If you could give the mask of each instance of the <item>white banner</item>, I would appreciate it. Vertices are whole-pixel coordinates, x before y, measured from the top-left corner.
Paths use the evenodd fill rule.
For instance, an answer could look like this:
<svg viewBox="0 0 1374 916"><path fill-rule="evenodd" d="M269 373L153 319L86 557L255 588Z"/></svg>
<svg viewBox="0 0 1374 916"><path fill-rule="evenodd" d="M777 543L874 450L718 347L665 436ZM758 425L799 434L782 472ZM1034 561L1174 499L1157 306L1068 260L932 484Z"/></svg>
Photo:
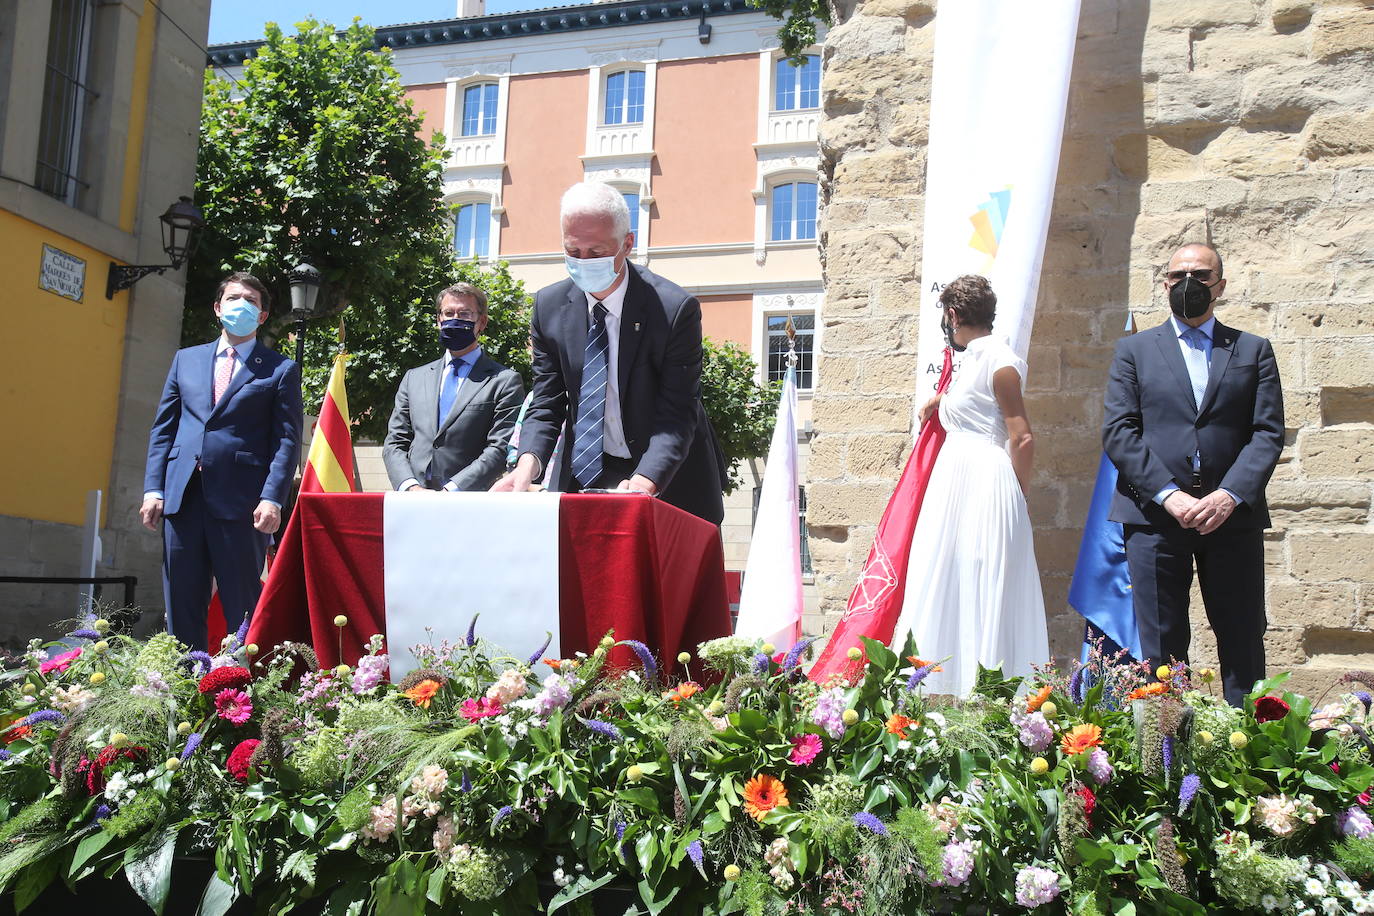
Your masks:
<svg viewBox="0 0 1374 916"><path fill-rule="evenodd" d="M938 296L949 281L967 273L987 276L998 298L995 330L1024 358L1027 354L1058 163L1079 12L1079 0L947 0L938 6L929 134L918 355L918 404L934 392L940 373L944 340Z"/></svg>
<svg viewBox="0 0 1374 916"><path fill-rule="evenodd" d="M473 614L480 613L477 635L517 658L528 658L551 632L553 638L544 656L560 657L558 511L561 494L424 493L387 493L384 498L383 543L387 642L393 681L398 681L416 665L408 649L419 643L457 642L463 638Z"/></svg>

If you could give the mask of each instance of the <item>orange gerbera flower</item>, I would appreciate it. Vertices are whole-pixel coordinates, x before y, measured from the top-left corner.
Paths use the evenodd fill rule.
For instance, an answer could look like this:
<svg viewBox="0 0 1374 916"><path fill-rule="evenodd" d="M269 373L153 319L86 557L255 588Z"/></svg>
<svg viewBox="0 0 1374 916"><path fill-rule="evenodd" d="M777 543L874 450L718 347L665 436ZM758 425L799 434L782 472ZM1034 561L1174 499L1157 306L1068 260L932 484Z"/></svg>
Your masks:
<svg viewBox="0 0 1374 916"><path fill-rule="evenodd" d="M769 774L759 774L747 781L743 790L744 801L742 806L745 813L761 822L768 812L777 807L785 807L790 805L784 783Z"/></svg>
<svg viewBox="0 0 1374 916"><path fill-rule="evenodd" d="M1168 684L1164 682L1153 682L1137 688L1127 695L1126 702L1157 696L1168 692L1170 688Z"/></svg>
<svg viewBox="0 0 1374 916"><path fill-rule="evenodd" d="M900 739L908 739L905 729L918 723L903 715L894 713L886 720L886 732L897 735Z"/></svg>
<svg viewBox="0 0 1374 916"><path fill-rule="evenodd" d="M1067 755L1077 755L1088 751L1101 745L1101 730L1096 724L1087 723L1076 726L1065 734L1061 741L1061 751Z"/></svg>
<svg viewBox="0 0 1374 916"><path fill-rule="evenodd" d="M27 738L32 731L32 727L25 725L16 725L4 733L3 739L6 744L23 739Z"/></svg>
<svg viewBox="0 0 1374 916"><path fill-rule="evenodd" d="M561 671L562 662L560 659L550 658L545 658L541 661L555 671Z"/></svg>
<svg viewBox="0 0 1374 916"><path fill-rule="evenodd" d="M1028 697L1026 704L1026 712L1031 713L1036 712L1049 698L1052 692L1052 686L1046 685L1039 690L1035 695Z"/></svg>
<svg viewBox="0 0 1374 916"><path fill-rule="evenodd" d="M700 691L700 685L694 682L688 681L680 684L674 690L662 692L665 699L670 699L676 704L691 697Z"/></svg>
<svg viewBox="0 0 1374 916"><path fill-rule="evenodd" d="M944 671L941 665L919 658L918 656L912 655L905 658L910 664L919 669L933 664L932 673Z"/></svg>
<svg viewBox="0 0 1374 916"><path fill-rule="evenodd" d="M429 708L434 697L443 686L437 681L432 679L426 679L421 681L413 687L403 692L403 695L410 699L419 707Z"/></svg>

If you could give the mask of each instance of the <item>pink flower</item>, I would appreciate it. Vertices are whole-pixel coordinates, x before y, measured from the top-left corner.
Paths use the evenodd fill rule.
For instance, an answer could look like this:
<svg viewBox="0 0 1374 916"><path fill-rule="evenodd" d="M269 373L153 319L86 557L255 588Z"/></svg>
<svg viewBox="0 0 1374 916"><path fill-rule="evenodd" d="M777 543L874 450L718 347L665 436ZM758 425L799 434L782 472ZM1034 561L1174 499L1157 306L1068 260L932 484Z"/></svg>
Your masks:
<svg viewBox="0 0 1374 916"><path fill-rule="evenodd" d="M1371 787L1357 797L1357 801L1364 807L1369 807L1374 798L1371 794L1374 787Z"/></svg>
<svg viewBox="0 0 1374 916"><path fill-rule="evenodd" d="M501 715L503 711L502 706L499 701L486 697L478 699L468 699L461 704L460 711L464 718L471 723L475 723L481 719Z"/></svg>
<svg viewBox="0 0 1374 916"><path fill-rule="evenodd" d="M54 672L65 672L75 660L81 656L82 648L76 648L56 656L42 663L39 668L40 674L45 675Z"/></svg>
<svg viewBox="0 0 1374 916"><path fill-rule="evenodd" d="M249 695L243 691L231 688L227 688L220 691L215 698L215 704L218 716L237 726L246 723L251 717L253 709Z"/></svg>
<svg viewBox="0 0 1374 916"><path fill-rule="evenodd" d="M823 743L821 737L816 734L805 734L792 737L791 741L793 748L789 757L790 762L795 765L807 765L813 762L823 749Z"/></svg>

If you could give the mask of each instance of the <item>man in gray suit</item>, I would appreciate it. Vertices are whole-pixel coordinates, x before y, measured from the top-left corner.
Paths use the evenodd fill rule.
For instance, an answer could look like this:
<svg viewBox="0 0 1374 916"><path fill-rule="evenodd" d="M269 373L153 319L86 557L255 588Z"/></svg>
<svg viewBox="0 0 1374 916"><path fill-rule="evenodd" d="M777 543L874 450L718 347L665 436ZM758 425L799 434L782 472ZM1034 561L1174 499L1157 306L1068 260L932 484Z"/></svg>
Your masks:
<svg viewBox="0 0 1374 916"><path fill-rule="evenodd" d="M488 322L486 293L472 284L458 283L443 290L436 298L436 322L444 355L436 361L408 371L401 381L383 450L384 462L392 485L398 490L484 491L503 474L511 431L524 398L524 387L517 373L484 355L479 340Z"/></svg>

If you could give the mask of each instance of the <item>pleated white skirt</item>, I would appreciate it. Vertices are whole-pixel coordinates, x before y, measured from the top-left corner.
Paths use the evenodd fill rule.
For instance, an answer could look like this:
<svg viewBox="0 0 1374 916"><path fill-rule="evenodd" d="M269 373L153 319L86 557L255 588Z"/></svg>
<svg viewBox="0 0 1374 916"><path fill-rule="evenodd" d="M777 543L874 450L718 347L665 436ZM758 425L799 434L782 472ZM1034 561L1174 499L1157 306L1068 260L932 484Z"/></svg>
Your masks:
<svg viewBox="0 0 1374 916"><path fill-rule="evenodd" d="M1032 666L1050 660L1043 598L1026 503L1004 446L982 435L951 430L936 461L914 533L902 613L894 633L894 648L901 649L908 629L914 634L920 658L940 661L944 671L932 673L922 684L927 692L967 695L975 683L979 663L990 668L1000 665L1007 676L1031 674Z"/></svg>

